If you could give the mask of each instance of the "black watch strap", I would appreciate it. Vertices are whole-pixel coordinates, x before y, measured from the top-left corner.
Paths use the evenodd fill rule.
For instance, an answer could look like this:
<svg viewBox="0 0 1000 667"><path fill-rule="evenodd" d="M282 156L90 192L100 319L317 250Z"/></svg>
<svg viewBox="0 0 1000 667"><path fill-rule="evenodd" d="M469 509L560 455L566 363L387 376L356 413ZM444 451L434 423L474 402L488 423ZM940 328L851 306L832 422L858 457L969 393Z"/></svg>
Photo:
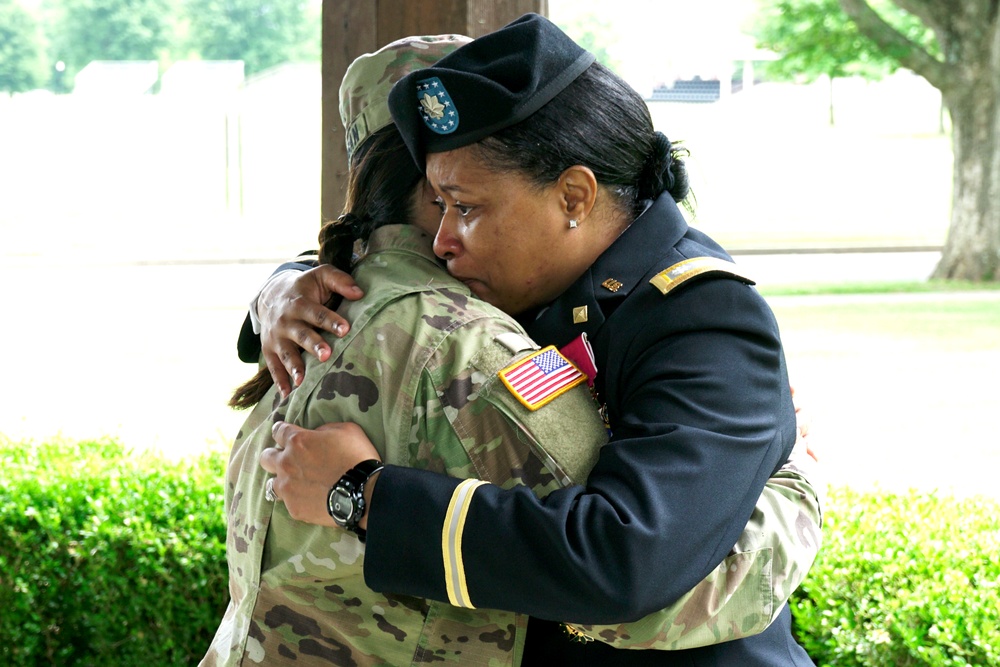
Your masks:
<svg viewBox="0 0 1000 667"><path fill-rule="evenodd" d="M363 543L366 538L366 531L357 525L365 511L364 489L370 478L384 467L382 462L376 459L371 459L362 462L347 471L344 475L331 489L328 495L327 508L330 515L337 524L355 533ZM346 519L337 515L336 508L342 505L350 497L351 512L350 517Z"/></svg>

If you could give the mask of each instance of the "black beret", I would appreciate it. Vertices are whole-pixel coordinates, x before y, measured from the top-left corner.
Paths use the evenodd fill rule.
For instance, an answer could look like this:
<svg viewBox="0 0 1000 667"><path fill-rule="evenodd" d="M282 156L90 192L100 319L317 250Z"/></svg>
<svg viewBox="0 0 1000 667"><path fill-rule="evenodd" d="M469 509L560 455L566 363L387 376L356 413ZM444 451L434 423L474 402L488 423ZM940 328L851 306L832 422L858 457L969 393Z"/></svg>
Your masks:
<svg viewBox="0 0 1000 667"><path fill-rule="evenodd" d="M594 62L595 56L578 45L549 20L536 14L526 14L503 28L478 38L441 59L434 66L410 73L394 85L388 98L391 114L419 168L424 169L426 153L443 152L472 144L504 128L522 121L555 97Z"/></svg>

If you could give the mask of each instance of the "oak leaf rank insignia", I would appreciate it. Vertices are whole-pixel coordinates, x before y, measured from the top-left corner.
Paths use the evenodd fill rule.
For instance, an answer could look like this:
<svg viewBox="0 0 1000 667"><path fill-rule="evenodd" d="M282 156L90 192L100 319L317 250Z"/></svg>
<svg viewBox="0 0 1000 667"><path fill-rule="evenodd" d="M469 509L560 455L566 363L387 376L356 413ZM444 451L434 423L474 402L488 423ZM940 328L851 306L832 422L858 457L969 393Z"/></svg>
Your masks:
<svg viewBox="0 0 1000 667"><path fill-rule="evenodd" d="M427 127L437 134L450 134L457 129L459 121L458 111L444 85L437 76L415 82L419 114Z"/></svg>

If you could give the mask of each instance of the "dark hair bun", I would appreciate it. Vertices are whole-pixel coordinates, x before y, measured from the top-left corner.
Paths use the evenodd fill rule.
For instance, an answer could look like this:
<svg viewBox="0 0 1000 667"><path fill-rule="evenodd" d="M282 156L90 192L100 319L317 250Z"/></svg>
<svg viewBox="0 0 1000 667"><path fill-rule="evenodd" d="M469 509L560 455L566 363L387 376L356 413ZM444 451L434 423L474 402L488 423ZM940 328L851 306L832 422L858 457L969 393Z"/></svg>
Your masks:
<svg viewBox="0 0 1000 667"><path fill-rule="evenodd" d="M669 192L675 201L680 202L686 197L689 191L689 182L685 164L681 158L682 152L674 149L668 138L662 133L658 131L653 134L653 145L644 165L638 184L638 195L640 199L652 199L664 192Z"/></svg>

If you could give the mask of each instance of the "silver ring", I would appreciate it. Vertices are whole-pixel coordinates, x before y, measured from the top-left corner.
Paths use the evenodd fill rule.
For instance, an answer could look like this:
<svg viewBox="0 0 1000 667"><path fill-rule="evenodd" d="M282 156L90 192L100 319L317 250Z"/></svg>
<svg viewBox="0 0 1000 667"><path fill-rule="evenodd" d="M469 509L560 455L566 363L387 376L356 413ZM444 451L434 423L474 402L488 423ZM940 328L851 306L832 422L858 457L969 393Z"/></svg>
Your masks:
<svg viewBox="0 0 1000 667"><path fill-rule="evenodd" d="M265 484L265 497L268 502L274 502L277 500L277 496L275 495L273 487L274 485L274 477L269 477Z"/></svg>

